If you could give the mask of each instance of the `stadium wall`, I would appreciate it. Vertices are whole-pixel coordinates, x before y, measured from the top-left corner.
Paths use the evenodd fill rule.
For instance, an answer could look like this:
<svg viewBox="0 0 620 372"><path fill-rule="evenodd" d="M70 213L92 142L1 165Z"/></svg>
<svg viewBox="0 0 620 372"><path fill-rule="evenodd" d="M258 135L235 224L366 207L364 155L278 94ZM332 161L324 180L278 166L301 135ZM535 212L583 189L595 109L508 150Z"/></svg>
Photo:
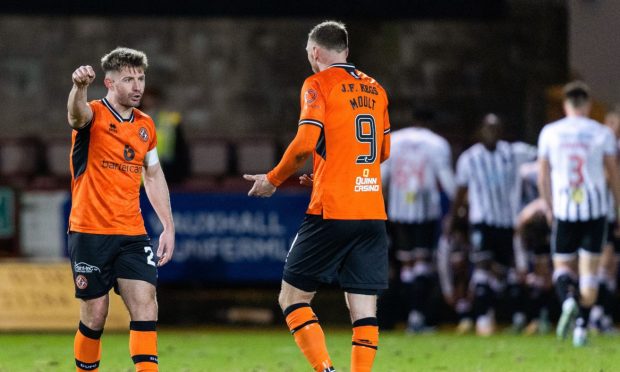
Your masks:
<svg viewBox="0 0 620 372"><path fill-rule="evenodd" d="M68 136L66 121L66 96L70 88L70 74L77 66L85 64L98 65L101 55L119 45L126 45L147 51L151 65L146 84L162 88L166 96L166 105L184 114L186 130L197 137L254 135L285 136L295 131L298 112L299 89L304 78L310 74L304 49L308 29L320 19L296 18L190 18L74 16L36 16L0 15L0 74L3 78L0 94L3 116L0 126L0 137L43 136L47 138ZM544 89L548 84L562 83L566 78L566 8L559 2L541 1L519 7L515 1L506 16L483 20L463 19L414 20L398 19L345 19L351 32L351 61L384 84L390 96L392 120L396 126L409 124L411 106L425 106L438 111L439 130L458 142L470 142L474 127L484 111L497 111L506 116L512 137L529 137L528 126L539 127L544 120ZM104 95L100 72L97 82L90 90L91 99ZM459 127L466 136L454 137L453 127Z"/></svg>

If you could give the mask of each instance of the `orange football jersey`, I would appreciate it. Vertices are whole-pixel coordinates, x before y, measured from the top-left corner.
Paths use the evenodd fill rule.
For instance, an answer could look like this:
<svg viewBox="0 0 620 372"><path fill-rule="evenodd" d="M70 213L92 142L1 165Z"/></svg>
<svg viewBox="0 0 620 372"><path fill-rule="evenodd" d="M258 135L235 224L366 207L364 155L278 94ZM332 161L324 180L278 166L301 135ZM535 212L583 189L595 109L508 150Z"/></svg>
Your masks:
<svg viewBox="0 0 620 372"><path fill-rule="evenodd" d="M129 119L122 118L109 102L105 99L89 102L93 115L91 122L81 129L73 130L70 163L72 178L72 205L69 223L69 231L97 234L124 235L141 235L146 233L139 203L139 198L143 164L147 152L155 148L157 142L154 122L150 117L137 109L133 109Z"/></svg>
<svg viewBox="0 0 620 372"><path fill-rule="evenodd" d="M387 219L382 191L380 163L389 157L390 144L389 139L390 125L388 115L388 99L385 91L377 81L356 69L353 65L346 63L334 65L306 79L301 92L301 111L299 125L314 125L321 128L321 134L313 155L314 181L310 204L307 213L321 215L326 219Z"/></svg>

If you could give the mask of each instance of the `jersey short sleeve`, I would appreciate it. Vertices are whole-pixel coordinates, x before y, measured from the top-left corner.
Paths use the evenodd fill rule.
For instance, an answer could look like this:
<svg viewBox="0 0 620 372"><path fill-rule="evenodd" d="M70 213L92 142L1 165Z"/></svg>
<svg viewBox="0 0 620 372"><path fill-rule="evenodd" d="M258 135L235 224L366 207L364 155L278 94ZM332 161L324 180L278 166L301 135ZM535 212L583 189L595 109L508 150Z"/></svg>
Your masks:
<svg viewBox="0 0 620 372"><path fill-rule="evenodd" d="M449 144L445 141L439 141L436 147L436 157L433 158L438 170L449 168L451 168L451 150Z"/></svg>
<svg viewBox="0 0 620 372"><path fill-rule="evenodd" d="M613 133L609 128L605 127L604 134L605 135L603 144L604 148L603 150L605 155L616 155L617 153L617 146L614 134Z"/></svg>
<svg viewBox="0 0 620 372"><path fill-rule="evenodd" d="M547 137L548 137L548 127L544 127L541 133L538 140L538 158L540 159L544 159L542 158L548 159L549 157L549 145Z"/></svg>
<svg viewBox="0 0 620 372"><path fill-rule="evenodd" d="M512 145L513 153L518 164L521 164L526 162L533 161L537 156L537 149L536 147L524 142L515 142L510 145Z"/></svg>
<svg viewBox="0 0 620 372"><path fill-rule="evenodd" d="M301 107L299 125L308 124L318 126L322 128L325 121L325 98L320 88L319 82L311 77L311 78L306 79L302 87L300 98Z"/></svg>
<svg viewBox="0 0 620 372"><path fill-rule="evenodd" d="M150 122L151 126L149 143L148 147L148 151L152 151L152 150L156 149L157 143L157 133L155 124L151 118Z"/></svg>
<svg viewBox="0 0 620 372"><path fill-rule="evenodd" d="M457 185L463 187L467 187L470 177L469 173L470 173L469 165L466 158L467 153L463 153L459 158L457 162L456 177L456 181Z"/></svg>

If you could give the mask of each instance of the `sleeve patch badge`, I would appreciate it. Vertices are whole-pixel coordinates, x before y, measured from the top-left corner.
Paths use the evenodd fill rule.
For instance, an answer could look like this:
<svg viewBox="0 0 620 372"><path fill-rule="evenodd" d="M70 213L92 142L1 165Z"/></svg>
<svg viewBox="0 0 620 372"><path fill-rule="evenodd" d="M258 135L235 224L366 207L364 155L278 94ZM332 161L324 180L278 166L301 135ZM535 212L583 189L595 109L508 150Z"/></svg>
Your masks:
<svg viewBox="0 0 620 372"><path fill-rule="evenodd" d="M306 104L312 104L317 98L318 97L318 93L313 89L310 89L305 92L304 97Z"/></svg>

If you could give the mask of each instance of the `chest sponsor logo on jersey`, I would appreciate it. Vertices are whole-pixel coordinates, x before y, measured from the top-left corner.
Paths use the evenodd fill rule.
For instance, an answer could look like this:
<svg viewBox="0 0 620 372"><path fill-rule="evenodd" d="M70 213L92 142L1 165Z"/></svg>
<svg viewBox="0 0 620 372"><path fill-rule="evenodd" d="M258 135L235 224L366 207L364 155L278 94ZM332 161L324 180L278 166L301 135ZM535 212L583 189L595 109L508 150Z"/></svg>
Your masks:
<svg viewBox="0 0 620 372"><path fill-rule="evenodd" d="M74 264L74 272L77 273L87 273L100 272L100 269L96 266L91 265L84 262L78 262Z"/></svg>
<svg viewBox="0 0 620 372"><path fill-rule="evenodd" d="M106 169L117 170L126 173L130 173L137 174L142 172L142 166L133 164L121 163L105 159L101 161L101 166ZM130 145L125 145L123 152L123 157L125 161L130 162L135 159L136 153L134 149Z"/></svg>
<svg viewBox="0 0 620 372"><path fill-rule="evenodd" d="M146 128L142 127L139 130L139 135L141 139L143 142L147 142L149 138L148 132Z"/></svg>
<svg viewBox="0 0 620 372"><path fill-rule="evenodd" d="M377 177L369 177L369 169L364 169L362 176L356 177L355 182L354 192L378 192L380 188Z"/></svg>
<svg viewBox="0 0 620 372"><path fill-rule="evenodd" d="M115 135L118 131L117 132L117 128L116 124L112 123L109 123L109 132L111 133L115 133Z"/></svg>
<svg viewBox="0 0 620 372"><path fill-rule="evenodd" d="M142 172L142 166L130 164L122 164L115 162L106 160L102 160L101 165L104 168L108 169L117 170L126 173L132 173L137 174Z"/></svg>

